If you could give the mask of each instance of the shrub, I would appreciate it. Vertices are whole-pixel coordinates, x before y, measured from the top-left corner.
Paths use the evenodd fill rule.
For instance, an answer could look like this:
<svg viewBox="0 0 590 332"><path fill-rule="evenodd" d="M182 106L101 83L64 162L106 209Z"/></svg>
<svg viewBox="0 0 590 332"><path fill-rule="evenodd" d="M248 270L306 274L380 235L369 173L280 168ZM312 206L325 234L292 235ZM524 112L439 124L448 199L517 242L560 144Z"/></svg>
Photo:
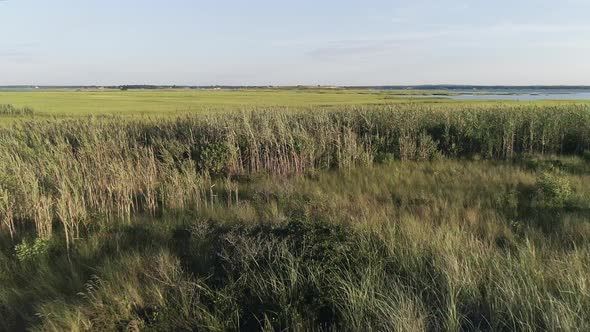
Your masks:
<svg viewBox="0 0 590 332"><path fill-rule="evenodd" d="M213 279L221 281L225 285L232 284L233 296L240 308L245 308L240 319L240 327L245 330L259 330L266 316L275 330L289 327L292 317L302 317L302 322L309 327L316 326L333 326L338 324L338 304L334 298L333 280L336 276L357 268L364 259L361 254L354 251L354 243L359 240L351 230L343 226L321 221L309 222L291 221L284 225L271 226L263 225L250 228L238 227L219 233L214 250L217 254Z"/></svg>
<svg viewBox="0 0 590 332"><path fill-rule="evenodd" d="M557 174L549 173L543 173L536 183L537 190L536 195L537 203L542 206L551 207L562 207L566 205L572 196L572 191L571 186L567 178L564 177Z"/></svg>
<svg viewBox="0 0 590 332"><path fill-rule="evenodd" d="M393 162L395 159L395 155L392 153L377 153L374 160L376 163L383 164L387 164Z"/></svg>
<svg viewBox="0 0 590 332"><path fill-rule="evenodd" d="M223 174L227 172L228 165L231 159L232 153L230 146L224 143L213 143L207 145L200 151L199 162L199 166L202 171L206 171L212 174L217 175Z"/></svg>
<svg viewBox="0 0 590 332"><path fill-rule="evenodd" d="M48 241L40 238L38 238L32 243L30 243L26 240L15 246L16 256L18 260L22 262L31 261L39 258L46 255L48 251L49 247Z"/></svg>

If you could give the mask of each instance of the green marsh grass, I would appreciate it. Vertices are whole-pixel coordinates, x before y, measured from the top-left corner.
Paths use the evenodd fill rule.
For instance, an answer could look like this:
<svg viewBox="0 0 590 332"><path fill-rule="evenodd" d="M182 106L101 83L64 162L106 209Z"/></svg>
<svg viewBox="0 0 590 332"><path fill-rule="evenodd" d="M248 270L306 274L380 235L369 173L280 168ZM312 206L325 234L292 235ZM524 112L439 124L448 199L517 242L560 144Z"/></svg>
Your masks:
<svg viewBox="0 0 590 332"><path fill-rule="evenodd" d="M312 176L279 177L264 174L243 182L239 205L228 206L220 200L196 211L157 218L104 221L73 244L67 256L62 233L56 233L42 253L21 262L12 257L9 246L2 250L3 280L7 286L0 297L0 306L7 325L15 321L39 330L117 330L136 325L147 330L185 329L224 330L230 329L359 330L520 330L586 330L590 303L588 269L590 261L588 207L560 211L552 221L556 226L550 233L538 224L535 215L513 213L505 202L512 190L526 192L526 187L535 187L540 174L508 161L501 162L440 160L419 162L392 162L386 165L318 173ZM577 183L571 195L588 203L590 178L586 175L565 174ZM517 205L532 205L534 197L517 198Z"/></svg>
<svg viewBox="0 0 590 332"><path fill-rule="evenodd" d="M590 109L583 105L487 105L452 107L405 104L337 109L290 110L282 108L156 118L101 117L60 119L36 118L0 129L0 284L0 329L57 331L70 330L338 330L457 331L465 330L522 331L554 330L573 331L590 329L590 270L590 165L584 158L590 148Z"/></svg>
<svg viewBox="0 0 590 332"><path fill-rule="evenodd" d="M425 93L421 91L393 91L313 88L309 89L285 88L269 89L205 90L135 90L131 91L109 90L80 90L0 91L0 104L11 104L18 107L30 107L36 111L37 116L65 116L69 117L97 115L149 116L176 116L183 113L202 113L249 109L272 108L306 109L313 108L327 108L338 109L353 106L372 106L406 104L410 103L430 107L443 107L501 105L517 106L522 105L549 106L572 105L588 105L590 101L536 101L530 102L508 101L477 101L455 100L443 98L416 98L411 96ZM0 119L0 125L7 120Z"/></svg>

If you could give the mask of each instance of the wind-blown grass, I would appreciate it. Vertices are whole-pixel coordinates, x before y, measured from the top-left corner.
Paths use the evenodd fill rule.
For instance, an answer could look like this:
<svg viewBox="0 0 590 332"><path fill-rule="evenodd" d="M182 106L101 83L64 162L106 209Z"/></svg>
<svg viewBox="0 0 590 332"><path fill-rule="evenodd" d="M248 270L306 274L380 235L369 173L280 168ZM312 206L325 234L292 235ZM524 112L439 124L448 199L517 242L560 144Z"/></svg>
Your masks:
<svg viewBox="0 0 590 332"><path fill-rule="evenodd" d="M239 200L239 190L233 183L238 176L260 173L283 175L333 168L349 169L357 165L366 165L390 159L411 160L428 160L440 157L480 157L496 159L512 158L525 154L582 154L590 148L590 108L578 106L567 106L559 108L516 107L447 110L406 107L367 109L353 109L346 111L285 112L269 111L231 113L214 116L188 116L166 121L126 120L115 117L26 123L19 127L0 131L0 191L2 195L0 210L5 227L13 237L22 223L34 221L38 236L50 237L53 220L61 220L68 243L79 235L79 227L90 221L91 214L128 219L136 212L158 213L164 210L197 207L215 201L218 189L224 186L229 196Z"/></svg>
<svg viewBox="0 0 590 332"><path fill-rule="evenodd" d="M34 110L29 107L16 107L10 104L0 104L0 116L29 116L34 115Z"/></svg>
<svg viewBox="0 0 590 332"><path fill-rule="evenodd" d="M45 330L114 330L135 327L150 330L177 329L234 330L280 329L393 330L520 330L587 330L590 305L588 265L590 261L589 187L588 167L583 175L571 173L564 166L562 177L572 183L571 207L545 211L550 220L526 211L535 204L534 190L543 180L542 171L531 170L519 162L491 162L441 161L425 162L393 162L388 165L293 177L257 176L243 182L239 205L229 205L220 200L196 211L162 219L134 219L132 223L103 220L72 245L67 254L61 232L20 261L12 255L6 238L0 259L2 266L0 304L5 329L15 329L15 322ZM584 165L579 158L564 159L568 164Z"/></svg>
<svg viewBox="0 0 590 332"><path fill-rule="evenodd" d="M149 120L112 117L30 121L0 130L0 284L0 313L3 329L84 330L150 329L155 330L272 330L289 328L295 330L584 330L590 328L589 264L590 164L584 159L590 147L590 108L568 104L561 107L509 106L449 109L406 106L305 111L267 110Z"/></svg>

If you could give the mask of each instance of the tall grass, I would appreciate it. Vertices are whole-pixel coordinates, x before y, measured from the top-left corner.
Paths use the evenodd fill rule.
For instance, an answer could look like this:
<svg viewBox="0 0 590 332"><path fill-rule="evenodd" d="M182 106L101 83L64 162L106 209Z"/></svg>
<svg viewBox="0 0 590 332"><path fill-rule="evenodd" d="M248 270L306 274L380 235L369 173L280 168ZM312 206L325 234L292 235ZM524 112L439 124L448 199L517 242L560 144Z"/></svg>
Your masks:
<svg viewBox="0 0 590 332"><path fill-rule="evenodd" d="M7 238L0 249L0 313L3 318L0 328L18 331L19 326L48 331L77 330L288 330L499 331L587 331L590 318L590 226L590 167L581 157L546 157L511 161L391 161L387 165L317 172L303 176L256 175L240 181L240 202L228 207L225 194L196 211L163 217L105 221L80 235L85 239L73 243L67 256L61 232L46 241L19 245L19 255L14 258ZM551 199L538 204L539 198L553 197L567 187L566 204L555 205ZM543 211L544 215L533 214L530 209Z"/></svg>
<svg viewBox="0 0 590 332"><path fill-rule="evenodd" d="M279 175L302 173L331 168L350 169L356 166L372 164L376 160L428 160L440 157L480 157L494 159L512 158L525 154L582 154L590 149L590 109L586 106L569 105L556 107L508 106L451 109L418 107L410 105L380 108L354 108L337 111L304 111L268 110L200 116L191 115L167 120L131 119L109 117L68 120L31 121L0 131L0 215L3 226L12 237L20 230L34 227L38 236L44 238L51 237L54 221L60 222L68 244L80 236L80 228L91 224L96 216L129 220L134 213L148 213L152 215L171 210L197 209L227 197L228 203L239 202L239 191L234 180L241 176L260 173Z"/></svg>
<svg viewBox="0 0 590 332"><path fill-rule="evenodd" d="M33 113L35 113L33 109L29 107L16 107L10 104L0 104L0 116L30 116L35 114Z"/></svg>
<svg viewBox="0 0 590 332"><path fill-rule="evenodd" d="M499 104L479 108L416 105L293 111L278 109L184 116L166 119L106 117L33 120L0 129L0 302L1 330L82 330L150 329L155 330L396 330L520 330L588 330L590 306L589 191L590 109L586 106L507 106Z"/></svg>

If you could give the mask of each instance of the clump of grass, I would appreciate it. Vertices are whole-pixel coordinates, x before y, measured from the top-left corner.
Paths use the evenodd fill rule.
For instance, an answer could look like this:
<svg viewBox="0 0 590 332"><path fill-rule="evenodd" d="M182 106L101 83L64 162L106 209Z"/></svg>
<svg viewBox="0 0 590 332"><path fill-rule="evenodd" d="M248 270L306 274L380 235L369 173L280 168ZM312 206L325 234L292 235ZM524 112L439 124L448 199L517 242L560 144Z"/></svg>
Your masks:
<svg viewBox="0 0 590 332"><path fill-rule="evenodd" d="M16 232L16 228L13 207L14 204L11 195L13 194L7 189L0 187L0 224L3 230L8 232L11 238L14 239Z"/></svg>
<svg viewBox="0 0 590 332"><path fill-rule="evenodd" d="M26 106L24 107L17 107L10 104L0 104L0 116L31 116L35 114L34 110L31 108Z"/></svg>

